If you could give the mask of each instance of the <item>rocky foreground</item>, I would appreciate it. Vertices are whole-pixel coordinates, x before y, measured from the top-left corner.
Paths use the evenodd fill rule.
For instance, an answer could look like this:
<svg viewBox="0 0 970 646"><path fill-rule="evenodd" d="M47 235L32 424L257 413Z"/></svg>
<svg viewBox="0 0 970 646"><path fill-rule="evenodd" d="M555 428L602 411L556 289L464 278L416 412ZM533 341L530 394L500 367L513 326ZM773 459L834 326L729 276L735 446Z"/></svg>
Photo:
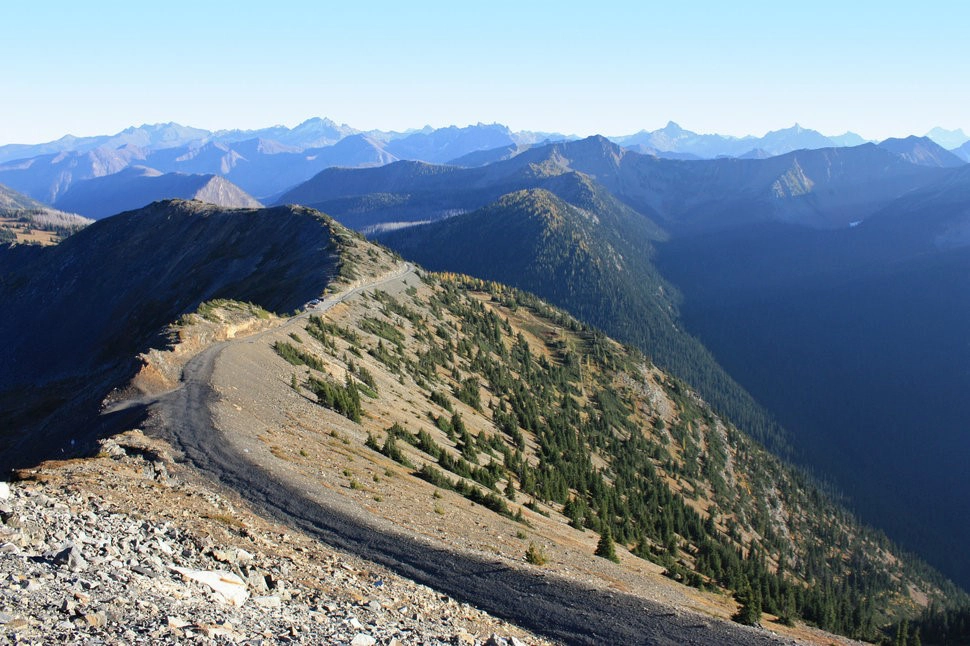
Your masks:
<svg viewBox="0 0 970 646"><path fill-rule="evenodd" d="M357 558L328 549L302 535L261 519L170 461L164 445L133 431L105 442L97 458L46 464L19 474L22 480L0 485L0 642L24 644L56 643L322 643L361 646L380 644L538 644L547 642L467 606Z"/></svg>

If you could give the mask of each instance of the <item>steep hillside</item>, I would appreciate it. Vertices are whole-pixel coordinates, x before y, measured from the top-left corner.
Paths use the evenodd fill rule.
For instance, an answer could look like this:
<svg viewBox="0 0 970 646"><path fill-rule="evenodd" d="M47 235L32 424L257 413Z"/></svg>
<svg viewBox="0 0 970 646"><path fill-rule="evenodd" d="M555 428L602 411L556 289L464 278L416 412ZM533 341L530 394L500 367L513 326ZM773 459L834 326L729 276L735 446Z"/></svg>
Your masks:
<svg viewBox="0 0 970 646"><path fill-rule="evenodd" d="M250 471L281 479L277 490L320 493L335 515L381 519L365 540L346 543L381 560L369 545L385 545L400 532L420 538L409 553L421 554L429 545L450 545L454 571L463 572L469 554L486 554L493 566L478 576L520 569L523 557L551 574L585 581L588 594L608 587L650 600L661 599L679 609L664 621L676 626L681 612L771 623L771 629L806 639L833 639L804 632L802 620L868 639L900 613L911 615L930 599L963 599L961 592L868 529L717 416L682 383L669 377L643 358L531 296L506 287L453 276L412 276L342 301L324 313L304 316L222 350L211 378L215 395L211 415L228 451L247 455ZM534 620L550 636L586 644L588 637L547 616ZM206 450L178 430L160 430L199 463ZM599 630L600 610L585 604L588 630ZM435 582L460 598L461 576ZM742 635L710 639L695 633L700 643L742 643ZM636 621L649 623L651 614L638 605ZM525 614L532 601L525 597L513 601ZM628 616L614 613L612 621L619 631ZM246 475L232 476L246 490ZM664 577L704 591L689 591ZM298 499L293 508L312 514ZM612 613L627 612L620 601ZM164 366L164 353L151 360Z"/></svg>
<svg viewBox="0 0 970 646"><path fill-rule="evenodd" d="M13 460L30 460L34 451L53 450L64 434L78 431L45 418L53 410L63 421L72 421L63 403L85 411L135 368L135 355L160 340L161 328L211 298L232 298L274 311L289 311L321 293L340 271L343 250L352 237L337 225L306 209L229 210L196 202L163 202L97 222L52 248L0 248L0 336L6 340L0 348L0 428L4 429L3 467ZM26 427L43 427L18 454L9 450L9 435Z"/></svg>
<svg viewBox="0 0 970 646"><path fill-rule="evenodd" d="M255 208L261 205L241 189L221 177L212 175L190 175L179 173L163 174L153 169L136 166L102 177L77 182L55 201L58 208L75 212L95 219L99 219L125 211L139 208L153 202L168 199L197 200L228 208Z"/></svg>
<svg viewBox="0 0 970 646"><path fill-rule="evenodd" d="M963 421L970 415L964 395L970 358L965 340L970 318L964 295L970 288L970 170L965 166L951 170L943 181L899 199L855 227L836 231L811 231L787 225L753 227L732 233L674 240L658 246L658 266L684 295L681 307L684 325L704 342L726 369L780 418L805 459L851 493L859 512L966 586L970 572L958 546L970 539L970 489L957 474L967 449Z"/></svg>
<svg viewBox="0 0 970 646"><path fill-rule="evenodd" d="M746 430L782 453L788 445L782 431L712 359L703 346L679 330L678 296L651 263L653 242L664 235L661 230L576 172L546 180L546 188L515 192L480 210L427 225L381 234L379 239L406 257L435 270L459 272L512 285L537 294L612 335L641 349L666 369L699 386L716 407L744 425Z"/></svg>
<svg viewBox="0 0 970 646"><path fill-rule="evenodd" d="M75 214L59 211L0 184L0 244L17 243L42 244L55 244L66 237L90 224L92 220Z"/></svg>
<svg viewBox="0 0 970 646"><path fill-rule="evenodd" d="M967 244L965 168L922 167L876 144L798 152L762 160L677 161L637 155L595 136L586 140L534 147L512 158L479 168L461 169L421 165L321 174L297 190L329 200L321 204L344 222L367 231L379 231L383 223L419 222L457 215L455 219L385 235L381 238L429 266L501 279L543 295L650 354L655 361L698 388L713 407L776 448L778 420L789 430L803 462L843 487L864 515L965 583L965 561L953 547L969 540L963 493L941 496L930 492L961 488L928 483L927 472L945 479L960 471L936 469L954 454L946 447L960 447L961 407L940 397L965 383L963 293L965 289L957 250ZM564 261L539 276L530 260L535 232L514 223L535 221L510 216L494 227L471 214L518 190L542 188L599 217L597 209L574 202L556 184L578 170L640 216L664 229L653 238L631 229L605 234L592 218L573 218L577 226L596 229L611 249L583 273L573 273L567 258L598 255L547 237ZM585 280L625 298L595 297L581 303ZM907 502L898 505L884 493L906 479ZM771 413L756 405L719 366L721 362ZM499 264L490 259L506 247L521 251ZM680 351L689 347L701 348L693 334L715 353ZM875 446L887 458L877 465L868 457ZM901 510L904 505L923 520L914 524ZM616 315L629 302L630 312Z"/></svg>

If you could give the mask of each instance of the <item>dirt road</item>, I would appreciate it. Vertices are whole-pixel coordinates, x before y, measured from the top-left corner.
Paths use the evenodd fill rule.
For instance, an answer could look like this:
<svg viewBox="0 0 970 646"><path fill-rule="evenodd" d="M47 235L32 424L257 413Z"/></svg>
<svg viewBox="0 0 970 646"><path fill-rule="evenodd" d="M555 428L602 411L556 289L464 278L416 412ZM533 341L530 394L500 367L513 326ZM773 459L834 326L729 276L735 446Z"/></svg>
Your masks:
<svg viewBox="0 0 970 646"><path fill-rule="evenodd" d="M218 356L232 343L251 342L253 337L216 344L200 353L185 365L181 387L160 397L152 406L153 431L171 441L196 468L229 487L277 519L319 538L323 542L388 567L411 579L533 631L567 643L584 644L691 644L702 645L787 643L775 635L696 614L679 611L645 599L583 586L562 578L465 553L378 526L363 515L352 514L307 495L308 483L295 480L281 481L267 468L254 462L254 456L235 447L230 436L214 426L211 408L217 397L211 383ZM392 275L326 300L312 311L318 314L366 289L401 281L414 272L409 264Z"/></svg>

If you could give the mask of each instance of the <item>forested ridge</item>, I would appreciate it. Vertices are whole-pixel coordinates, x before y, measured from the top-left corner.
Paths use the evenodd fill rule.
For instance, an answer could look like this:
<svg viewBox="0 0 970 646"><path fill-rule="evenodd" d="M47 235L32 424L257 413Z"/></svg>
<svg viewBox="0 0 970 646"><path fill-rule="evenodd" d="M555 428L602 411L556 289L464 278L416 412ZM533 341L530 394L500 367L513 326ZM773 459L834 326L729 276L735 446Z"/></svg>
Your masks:
<svg viewBox="0 0 970 646"><path fill-rule="evenodd" d="M282 351L309 366L316 351L347 367L342 375L313 373L293 387L314 392L322 405L340 410L318 385L329 381L331 392L367 387L373 372L384 371L403 384L413 382L427 400L428 418L415 426L396 424L368 437L367 446L409 468L414 476L459 493L493 512L528 524L521 508L562 516L574 532L595 532L601 536L599 553L609 559L612 544L663 566L667 575L690 586L733 594L738 603L737 621L758 623L765 612L784 622L804 622L857 638L880 640L896 617L915 617L914 591L945 604L965 597L956 587L916 559L900 553L885 536L862 525L810 481L788 467L716 413L681 381L658 369L637 350L617 344L602 333L525 292L458 274L427 275L425 286L399 298L379 292L354 329L311 320L306 348ZM353 398L363 411L380 404L376 390L373 398Z"/></svg>

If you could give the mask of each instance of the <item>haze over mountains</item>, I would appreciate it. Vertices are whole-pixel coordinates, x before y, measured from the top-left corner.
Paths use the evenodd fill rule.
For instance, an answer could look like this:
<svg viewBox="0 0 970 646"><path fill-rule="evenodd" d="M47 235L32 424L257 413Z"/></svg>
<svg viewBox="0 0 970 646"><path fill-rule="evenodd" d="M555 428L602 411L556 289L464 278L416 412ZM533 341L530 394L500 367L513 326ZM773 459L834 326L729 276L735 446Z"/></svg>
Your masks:
<svg viewBox="0 0 970 646"><path fill-rule="evenodd" d="M499 124L414 130L405 132L361 131L345 124L339 125L327 119L312 118L293 128L278 126L263 129L210 131L170 123L131 127L117 134L79 138L70 136L39 145L11 144L0 146L0 183L52 205L77 181L114 174L130 166L142 166L163 173L210 174L224 177L260 201L269 201L329 167L371 167L406 160L476 166L515 156L542 142L572 140L576 137L557 133L515 132ZM830 137L798 125L761 136L734 137L690 132L672 122L663 128L610 138L627 149L653 156L688 160L726 157L760 159L805 149L857 146L866 142L852 133ZM935 130L930 133L964 161L968 154L958 148L968 141L961 131Z"/></svg>

